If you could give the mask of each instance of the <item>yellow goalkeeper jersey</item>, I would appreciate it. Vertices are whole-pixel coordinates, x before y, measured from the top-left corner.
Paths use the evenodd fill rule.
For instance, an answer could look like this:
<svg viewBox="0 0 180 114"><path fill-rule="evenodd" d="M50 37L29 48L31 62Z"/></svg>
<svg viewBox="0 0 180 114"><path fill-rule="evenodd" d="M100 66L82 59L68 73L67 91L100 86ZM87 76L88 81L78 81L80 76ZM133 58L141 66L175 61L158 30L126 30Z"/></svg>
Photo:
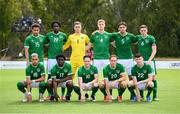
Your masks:
<svg viewBox="0 0 180 114"><path fill-rule="evenodd" d="M71 46L72 50L71 56L70 58L71 62L73 60L83 60L83 56L85 55L85 50L86 46L89 42L89 37L87 35L80 33L82 34L78 34L74 33L74 34L69 35L68 39L66 43L63 47L63 50L65 50Z"/></svg>

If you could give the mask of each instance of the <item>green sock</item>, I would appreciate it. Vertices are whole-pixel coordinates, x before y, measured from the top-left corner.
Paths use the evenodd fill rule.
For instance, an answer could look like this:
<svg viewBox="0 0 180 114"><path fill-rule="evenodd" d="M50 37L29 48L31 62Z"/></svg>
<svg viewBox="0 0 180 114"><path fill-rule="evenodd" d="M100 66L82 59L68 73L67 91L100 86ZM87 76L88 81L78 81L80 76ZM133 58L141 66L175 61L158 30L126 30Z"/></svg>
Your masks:
<svg viewBox="0 0 180 114"><path fill-rule="evenodd" d="M118 95L121 96L122 96L122 95L124 92L126 88L119 88L118 91Z"/></svg>
<svg viewBox="0 0 180 114"><path fill-rule="evenodd" d="M151 96L150 95L153 89L152 87L147 87L148 92L147 95L147 96Z"/></svg>
<svg viewBox="0 0 180 114"><path fill-rule="evenodd" d="M18 82L17 85L18 90L24 93L26 92L25 88L25 84L21 82Z"/></svg>
<svg viewBox="0 0 180 114"><path fill-rule="evenodd" d="M110 95L112 95L113 89L110 89Z"/></svg>
<svg viewBox="0 0 180 114"><path fill-rule="evenodd" d="M46 83L44 82L40 82L39 85L39 93L45 94L44 93L46 89Z"/></svg>
<svg viewBox="0 0 180 114"><path fill-rule="evenodd" d="M142 90L140 90L140 95L143 99L144 95L144 91Z"/></svg>
<svg viewBox="0 0 180 114"><path fill-rule="evenodd" d="M98 90L98 87L93 87L92 90L92 96L94 96Z"/></svg>
<svg viewBox="0 0 180 114"><path fill-rule="evenodd" d="M105 90L105 88L100 88L100 91L104 94L102 95L107 96L107 94Z"/></svg>
<svg viewBox="0 0 180 114"><path fill-rule="evenodd" d="M153 92L153 98L157 98L157 81L155 80L153 80L154 85Z"/></svg>
<svg viewBox="0 0 180 114"><path fill-rule="evenodd" d="M65 88L61 87L61 96L64 96L65 90Z"/></svg>
<svg viewBox="0 0 180 114"><path fill-rule="evenodd" d="M136 95L134 91L134 87L128 87L129 92L131 93L131 97L133 96L137 96Z"/></svg>
<svg viewBox="0 0 180 114"><path fill-rule="evenodd" d="M72 90L73 92L73 87L68 87L67 90L67 96L71 96ZM63 89L65 90L65 88ZM64 92L65 92L66 91L64 91Z"/></svg>
<svg viewBox="0 0 180 114"><path fill-rule="evenodd" d="M73 86L73 88L76 94L81 95L80 90L81 89L77 86Z"/></svg>

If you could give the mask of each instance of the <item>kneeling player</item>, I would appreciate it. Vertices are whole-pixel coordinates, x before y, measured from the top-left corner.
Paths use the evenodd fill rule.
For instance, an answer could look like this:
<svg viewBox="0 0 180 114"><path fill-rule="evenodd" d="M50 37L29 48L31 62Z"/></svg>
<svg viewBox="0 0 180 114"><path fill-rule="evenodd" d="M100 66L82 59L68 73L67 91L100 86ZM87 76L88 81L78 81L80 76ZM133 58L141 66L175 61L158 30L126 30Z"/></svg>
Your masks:
<svg viewBox="0 0 180 114"><path fill-rule="evenodd" d="M30 102L32 101L31 90L31 88L39 88L39 100L40 102L44 101L43 95L46 88L46 83L44 82L45 78L45 72L44 65L40 63L39 64L38 54L34 53L31 56L31 62L33 63L29 64L29 65L26 69L26 80L17 83L17 87L20 91L24 93L25 97L24 96L23 102L29 101ZM25 89L25 88L27 88L27 93Z"/></svg>
<svg viewBox="0 0 180 114"><path fill-rule="evenodd" d="M111 55L109 61L110 59L110 64L109 64L105 67L104 67L103 71L104 81L102 81L99 85L99 87L101 91L104 95L104 101L107 102L111 102L112 100L109 89L118 89L118 94L119 94L118 98L118 102L122 102L122 94L123 94L125 90L127 85L125 73L125 69L124 68L121 64L117 63L117 59L116 55Z"/></svg>
<svg viewBox="0 0 180 114"><path fill-rule="evenodd" d="M85 92L93 90L92 91L91 97L92 101L93 101L97 100L95 98L95 94L98 90L98 71L96 67L92 65L91 64L91 60L90 56L87 55L83 57L84 64L83 66L79 68L78 73L78 80L79 84L78 82L80 89L81 97L81 101L85 101L84 91Z"/></svg>
<svg viewBox="0 0 180 114"><path fill-rule="evenodd" d="M153 89L153 87L154 85L152 81L153 73L152 69L150 65L145 63L143 60L143 59L142 55L138 54L135 55L135 60L137 64L133 66L132 70L131 73L132 71L132 76L133 80L129 81L129 89L131 89L131 90L135 88L133 87L135 87L137 94L137 100L140 101L140 95L143 99L143 95L142 94L141 96L139 91L148 90L148 92L146 98L147 102L151 102L151 99L150 95Z"/></svg>
<svg viewBox="0 0 180 114"><path fill-rule="evenodd" d="M57 102L59 98L59 96L57 92L57 87L61 87L66 88L67 86L67 89L66 100L69 101L71 96L71 93L73 89L72 74L71 66L70 64L65 62L66 58L64 55L60 55L56 56L56 58L57 63L51 70L51 77L48 81L47 84L47 88L53 90L54 92L54 94L51 99L52 101L54 97L55 98Z"/></svg>

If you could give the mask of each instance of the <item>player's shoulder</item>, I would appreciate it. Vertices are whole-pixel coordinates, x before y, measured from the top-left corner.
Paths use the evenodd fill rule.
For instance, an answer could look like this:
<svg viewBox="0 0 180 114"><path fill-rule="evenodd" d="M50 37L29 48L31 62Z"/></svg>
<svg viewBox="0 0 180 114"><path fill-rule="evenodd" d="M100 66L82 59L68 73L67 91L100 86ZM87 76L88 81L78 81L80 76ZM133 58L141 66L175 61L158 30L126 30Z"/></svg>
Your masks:
<svg viewBox="0 0 180 114"><path fill-rule="evenodd" d="M43 67L44 67L44 64L40 62L39 61L38 66Z"/></svg>
<svg viewBox="0 0 180 114"><path fill-rule="evenodd" d="M135 35L129 32L127 32L127 35L134 37Z"/></svg>
<svg viewBox="0 0 180 114"><path fill-rule="evenodd" d="M64 63L66 67L71 67L70 63L66 62Z"/></svg>
<svg viewBox="0 0 180 114"><path fill-rule="evenodd" d="M53 34L52 30L51 32L49 32L45 35L48 36L49 36Z"/></svg>
<svg viewBox="0 0 180 114"><path fill-rule="evenodd" d="M25 39L25 40L29 40L32 39L33 35L32 34L28 35Z"/></svg>
<svg viewBox="0 0 180 114"><path fill-rule="evenodd" d="M115 64L118 66L116 67L122 67L120 68L124 67L123 68L125 67L121 64L119 63Z"/></svg>
<svg viewBox="0 0 180 114"><path fill-rule="evenodd" d="M66 33L62 32L60 32L58 33L64 36L66 36Z"/></svg>
<svg viewBox="0 0 180 114"><path fill-rule="evenodd" d="M91 68L95 70L97 69L97 67L93 65L91 65Z"/></svg>
<svg viewBox="0 0 180 114"><path fill-rule="evenodd" d="M148 38L150 39L154 39L156 38L152 35L148 35Z"/></svg>

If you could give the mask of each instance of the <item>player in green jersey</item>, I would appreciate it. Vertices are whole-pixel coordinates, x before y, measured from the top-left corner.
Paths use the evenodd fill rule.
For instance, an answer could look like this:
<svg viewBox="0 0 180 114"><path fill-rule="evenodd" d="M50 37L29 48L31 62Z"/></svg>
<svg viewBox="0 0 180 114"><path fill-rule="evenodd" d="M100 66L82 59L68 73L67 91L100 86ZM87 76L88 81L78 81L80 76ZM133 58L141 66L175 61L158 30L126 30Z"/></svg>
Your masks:
<svg viewBox="0 0 180 114"><path fill-rule="evenodd" d="M56 21L53 21L51 24L51 26L53 30L52 32L47 33L46 38L46 43L48 43L48 64L47 62L48 66L47 64L48 68L48 80L50 77L50 73L53 66L57 64L56 60L56 56L62 53L62 49L63 45L67 40L67 37L65 33L59 31L59 30L61 26L60 22ZM65 93L65 89L63 87L62 90L61 100L65 100L64 93ZM45 99L50 99L50 95L53 93L49 93L49 92L48 90L49 96Z"/></svg>
<svg viewBox="0 0 180 114"><path fill-rule="evenodd" d="M151 99L150 95L153 89L154 85L154 83L152 81L153 77L154 73L153 75L153 70L150 65L145 63L143 59L142 55L138 54L135 55L135 60L137 64L133 66L132 71L131 70L132 74L133 80L129 81L129 82L128 86L131 88L129 89L135 89L132 87L136 86L135 87L137 94L137 100L140 101L140 92L138 91L142 90L140 91L148 90L148 92L146 98L147 102L151 102ZM142 98L144 97L142 96L141 96Z"/></svg>
<svg viewBox="0 0 180 114"><path fill-rule="evenodd" d="M94 56L94 60L93 64L98 68L99 73L100 73L104 66L108 64L108 59L110 55L109 48L110 45L112 41L112 35L109 33L105 31L105 20L101 19L99 19L97 23L98 29L99 30L97 30L93 33L92 34L90 38L90 42L86 48L86 50L89 50L92 46L93 48Z"/></svg>
<svg viewBox="0 0 180 114"><path fill-rule="evenodd" d="M54 91L54 95L53 95L51 100L53 100L53 98L55 98L57 102L59 98L59 96L57 92L57 87L60 87L67 88L66 100L69 101L71 96L71 93L73 89L72 75L72 71L71 66L69 63L65 62L66 58L64 55L57 55L56 57L57 63L51 70L51 77L47 82L47 88L52 90Z"/></svg>
<svg viewBox="0 0 180 114"><path fill-rule="evenodd" d="M17 83L17 86L18 90L19 90L24 93L25 97L24 96L23 102L29 101L30 103L32 99L31 94L31 88L39 88L39 100L40 102L44 101L43 95L46 88L46 83L44 82L45 78L45 69L43 64L39 63L38 55L35 53L34 52L31 56L31 59L32 63L28 65L28 67L26 69L26 79L24 81L20 82ZM24 89L27 88L27 91Z"/></svg>
<svg viewBox="0 0 180 114"><path fill-rule="evenodd" d="M137 38L137 42L139 53L143 56L144 60L147 64L150 64L154 71L153 74L154 72L153 81L154 85L153 94L153 99L154 101L158 101L159 99L157 97L157 86L156 75L155 77L156 73L156 67L154 58L156 54L157 50L156 42L155 38L151 35L148 34L148 27L145 25L141 25L139 28L139 30L141 34L136 37Z"/></svg>
<svg viewBox="0 0 180 114"><path fill-rule="evenodd" d="M118 91L118 102L122 102L122 94L123 94L125 90L127 85L126 78L125 70L123 66L124 65L122 65L118 63L117 62L117 56L115 55L111 55L109 59L110 63L111 64L109 64L103 68L103 73L104 79L99 85L99 87L101 91L104 95L104 101L107 102L111 102L112 100L109 89L117 89Z"/></svg>
<svg viewBox="0 0 180 114"><path fill-rule="evenodd" d="M112 33L112 36L114 40L115 44L115 48L116 54L118 58L117 64L118 63L122 64L125 68L127 73L128 73L129 80L131 80L132 79L131 74L131 69L134 64L133 57L132 48L132 44L136 42L135 37L134 35L126 31L127 29L127 25L124 21L120 22L118 27L119 32ZM132 91L130 99L133 100L132 94L136 94Z"/></svg>
<svg viewBox="0 0 180 114"><path fill-rule="evenodd" d="M31 63L31 57L32 53L37 53L39 58L39 60L42 64L44 61L44 52L43 48L45 40L45 36L44 36L40 34L39 35L40 29L40 25L36 23L34 23L34 25L33 23L31 27L32 29L32 34L27 37L26 38L24 44L25 49L25 53L27 65L27 67L30 61Z"/></svg>
<svg viewBox="0 0 180 114"><path fill-rule="evenodd" d="M87 55L83 57L84 64L83 66L79 68L78 73L78 83L80 88L81 96L81 101L85 101L84 91L92 91L91 97L92 101L93 101L97 100L95 99L95 95L98 90L98 71L96 67L92 65L91 64L91 60L90 56Z"/></svg>

